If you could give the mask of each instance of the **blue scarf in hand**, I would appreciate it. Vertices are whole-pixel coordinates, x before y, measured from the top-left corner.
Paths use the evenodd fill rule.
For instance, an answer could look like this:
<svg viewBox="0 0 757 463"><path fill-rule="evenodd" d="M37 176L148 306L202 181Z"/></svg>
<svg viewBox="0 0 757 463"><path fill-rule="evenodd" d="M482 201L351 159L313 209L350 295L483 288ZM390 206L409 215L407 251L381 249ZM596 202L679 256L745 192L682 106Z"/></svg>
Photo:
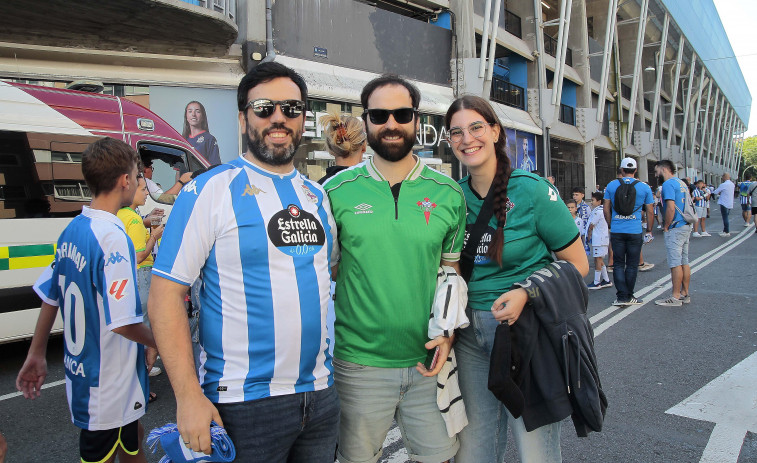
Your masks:
<svg viewBox="0 0 757 463"><path fill-rule="evenodd" d="M191 463L214 462L232 462L236 456L235 448L225 429L212 421L210 429L212 451L210 455L194 451L185 446L175 423L169 423L161 427L153 429L147 437L147 444L154 454L156 453L158 440L166 454L158 463Z"/></svg>

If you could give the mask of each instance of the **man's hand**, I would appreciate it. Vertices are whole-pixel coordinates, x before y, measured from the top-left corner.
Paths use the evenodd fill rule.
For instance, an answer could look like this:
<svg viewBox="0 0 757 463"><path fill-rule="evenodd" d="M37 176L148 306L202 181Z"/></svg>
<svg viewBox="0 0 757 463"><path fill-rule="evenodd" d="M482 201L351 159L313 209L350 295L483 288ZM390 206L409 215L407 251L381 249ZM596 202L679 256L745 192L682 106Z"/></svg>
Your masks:
<svg viewBox="0 0 757 463"><path fill-rule="evenodd" d="M147 370L150 371L157 359L158 353L157 349L150 347L145 347L145 361Z"/></svg>
<svg viewBox="0 0 757 463"><path fill-rule="evenodd" d="M450 337L439 336L434 339L429 341L425 345L426 350L432 350L439 346L439 355L438 353L436 364L432 370L428 370L423 363L419 362L416 367L417 371L426 377L436 376L441 370L449 355L454 339L454 334Z"/></svg>
<svg viewBox="0 0 757 463"><path fill-rule="evenodd" d="M517 320L522 312L525 305L528 301L528 294L523 288L519 288L503 293L500 297L495 300L491 309L495 319L501 322L505 322L509 325L514 324Z"/></svg>
<svg viewBox="0 0 757 463"><path fill-rule="evenodd" d="M201 393L196 393L184 399L177 398L177 426L184 444L193 451L211 454L211 446L210 425L211 421L215 421L218 425L223 426L223 423L215 406Z"/></svg>
<svg viewBox="0 0 757 463"><path fill-rule="evenodd" d="M47 373L47 368L45 356L39 356L29 355L18 374L16 381L17 390L21 391L26 399L34 399L41 396L41 387L45 380Z"/></svg>
<svg viewBox="0 0 757 463"><path fill-rule="evenodd" d="M179 181L186 184L192 180L192 174L194 174L190 171L189 171L187 172L186 172L179 177Z"/></svg>

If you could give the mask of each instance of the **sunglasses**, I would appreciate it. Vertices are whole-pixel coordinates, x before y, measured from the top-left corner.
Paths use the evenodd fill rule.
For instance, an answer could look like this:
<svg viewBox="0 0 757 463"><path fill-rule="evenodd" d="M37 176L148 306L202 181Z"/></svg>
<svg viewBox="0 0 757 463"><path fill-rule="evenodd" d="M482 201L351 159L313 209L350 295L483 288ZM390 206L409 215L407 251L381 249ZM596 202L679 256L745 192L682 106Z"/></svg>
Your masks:
<svg viewBox="0 0 757 463"><path fill-rule="evenodd" d="M471 136L475 138L479 138L484 135L486 131L486 127L493 124L486 123L481 121L477 121L470 124L467 128L455 127L450 129L447 136L448 140L454 143L460 143L464 137L464 132L467 131Z"/></svg>
<svg viewBox="0 0 757 463"><path fill-rule="evenodd" d="M390 115L392 115L398 124L406 124L411 122L418 111L414 108L404 107L406 108L399 108L391 110L385 109L369 109L364 112L363 117L367 115L372 124L381 125L386 123Z"/></svg>
<svg viewBox="0 0 757 463"><path fill-rule="evenodd" d="M274 112L277 105L280 106L282 112L287 118L294 119L301 116L305 109L305 104L303 101L294 99L278 101L267 99L256 99L248 103L247 107L251 108L253 112L257 117L264 118L270 117Z"/></svg>

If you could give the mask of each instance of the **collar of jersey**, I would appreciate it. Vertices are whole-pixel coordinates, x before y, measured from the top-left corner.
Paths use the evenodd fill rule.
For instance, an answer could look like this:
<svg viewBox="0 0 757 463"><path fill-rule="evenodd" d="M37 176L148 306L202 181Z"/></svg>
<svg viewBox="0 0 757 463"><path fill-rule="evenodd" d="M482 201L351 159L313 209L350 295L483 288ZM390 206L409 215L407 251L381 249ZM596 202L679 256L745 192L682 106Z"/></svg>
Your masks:
<svg viewBox="0 0 757 463"><path fill-rule="evenodd" d="M244 154L241 154L239 158L242 163L246 166L261 174L272 178L276 178L289 179L295 176L297 172L296 169L293 168L291 172L285 174L281 174L270 171L260 167L254 164L244 157Z"/></svg>
<svg viewBox="0 0 757 463"><path fill-rule="evenodd" d="M82 211L82 215L90 218L94 218L108 221L118 226L122 229L124 229L124 226L122 222L117 216L110 213L106 211L98 209L93 209L88 206L83 206Z"/></svg>
<svg viewBox="0 0 757 463"><path fill-rule="evenodd" d="M413 154L413 158L416 160L416 164L410 171L406 177L403 181L414 180L418 178L423 168L423 164L419 157ZM379 181L383 182L387 181L384 177L379 171L376 167L373 161L373 157L371 157L366 165L368 172L373 179Z"/></svg>

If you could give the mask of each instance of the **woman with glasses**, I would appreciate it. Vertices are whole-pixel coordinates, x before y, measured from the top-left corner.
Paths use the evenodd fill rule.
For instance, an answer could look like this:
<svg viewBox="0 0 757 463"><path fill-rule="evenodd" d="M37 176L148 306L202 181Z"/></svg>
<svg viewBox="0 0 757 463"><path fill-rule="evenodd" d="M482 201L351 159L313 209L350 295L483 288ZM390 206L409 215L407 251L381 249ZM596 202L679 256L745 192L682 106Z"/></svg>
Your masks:
<svg viewBox="0 0 757 463"><path fill-rule="evenodd" d="M560 419L527 432L523 417L515 419L505 407L487 388L491 351L497 325L501 322L511 325L515 324L529 298L524 289L509 290L514 283L520 282L552 262L552 251L561 259L572 263L582 275L588 274L588 262L575 224L567 208L552 185L535 174L512 168L507 152L505 131L489 103L482 98L468 95L455 100L447 112L444 123L454 155L467 167L470 175L459 181L464 191L467 205L467 227L470 232L478 217L487 195L491 196L493 214L476 249L473 268L468 284L468 307L466 311L471 323L469 327L458 331L455 347L461 390L469 422L459 435L461 445L455 463L504 462L508 425L513 432L521 461L561 462L560 435ZM524 414L531 414L543 404L526 402Z"/></svg>

